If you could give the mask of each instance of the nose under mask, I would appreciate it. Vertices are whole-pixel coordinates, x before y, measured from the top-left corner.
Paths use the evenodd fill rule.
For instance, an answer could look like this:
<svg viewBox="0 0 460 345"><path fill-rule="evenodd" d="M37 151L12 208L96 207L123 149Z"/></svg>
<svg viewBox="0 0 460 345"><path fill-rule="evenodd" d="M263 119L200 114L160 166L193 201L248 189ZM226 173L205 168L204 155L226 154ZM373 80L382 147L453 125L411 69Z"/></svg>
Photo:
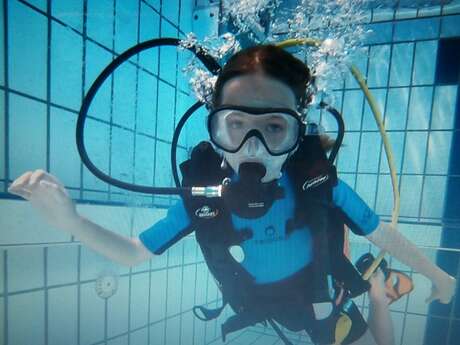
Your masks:
<svg viewBox="0 0 460 345"><path fill-rule="evenodd" d="M281 169L289 154L288 153L278 156L271 156L260 140L256 137L250 137L245 143L238 152L235 153L223 152L224 158L235 172L239 171L240 164L248 162L256 162L261 164L265 167L266 171L265 175L262 178L261 182L265 183L280 178L281 174Z"/></svg>

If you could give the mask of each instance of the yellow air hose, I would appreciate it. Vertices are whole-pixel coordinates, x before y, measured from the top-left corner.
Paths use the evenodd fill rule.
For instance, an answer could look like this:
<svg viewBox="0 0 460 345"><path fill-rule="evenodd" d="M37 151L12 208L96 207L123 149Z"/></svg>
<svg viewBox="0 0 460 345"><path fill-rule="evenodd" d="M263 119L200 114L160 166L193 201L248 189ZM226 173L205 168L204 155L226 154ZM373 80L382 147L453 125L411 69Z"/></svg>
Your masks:
<svg viewBox="0 0 460 345"><path fill-rule="evenodd" d="M369 104L379 129L384 144L384 148L390 172L393 192L394 204L392 214L392 219L391 223L393 228L396 229L400 208L400 199L397 179L392 150L384 127L381 113L374 98L371 93L362 75L356 66L351 65L350 68L352 74L362 89ZM352 324L351 320L345 313L341 313L336 325L335 336L335 345L340 345L350 332ZM321 47L322 41L310 38L303 39L289 39L276 44L278 47L285 48L300 45L305 45L317 47ZM371 265L361 277L367 281L379 265L384 257L386 252L382 249L379 254L375 259Z"/></svg>

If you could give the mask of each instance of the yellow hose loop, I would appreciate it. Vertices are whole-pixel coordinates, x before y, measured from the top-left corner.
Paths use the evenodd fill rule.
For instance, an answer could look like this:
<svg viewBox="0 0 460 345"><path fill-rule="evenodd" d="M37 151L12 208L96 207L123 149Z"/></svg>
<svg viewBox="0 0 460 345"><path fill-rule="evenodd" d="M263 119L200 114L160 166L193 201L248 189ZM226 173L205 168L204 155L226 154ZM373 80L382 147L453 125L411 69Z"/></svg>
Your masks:
<svg viewBox="0 0 460 345"><path fill-rule="evenodd" d="M385 152L390 171L393 191L394 204L392 214L392 220L391 224L395 230L398 220L400 208L400 199L396 171L394 164L393 155L386 132L384 127L381 113L373 96L368 88L364 79L356 66L352 65L350 68L352 74L357 81L363 91L372 111L380 132L384 145ZM320 40L309 38L303 39L289 39L276 44L279 47L284 48L299 45L308 45L318 47L323 43ZM385 254L385 250L382 250L368 269L363 275L363 279L368 280L372 274L379 265Z"/></svg>
<svg viewBox="0 0 460 345"><path fill-rule="evenodd" d="M276 46L280 47L281 48L286 48L301 45L305 45L318 47L323 43L319 40L310 38L306 38L304 39L289 39L276 44Z"/></svg>
<svg viewBox="0 0 460 345"><path fill-rule="evenodd" d="M374 99L363 78L356 66L352 65L350 69L352 74L361 87L370 106L382 137L387 160L391 176L392 187L393 189L394 205L392 213L392 221L391 223L394 229L396 229L400 210L400 198L397 179L392 150L385 130L381 114ZM385 256L385 251L381 250L379 254L375 259L371 265L366 271L363 276L363 280L368 280Z"/></svg>

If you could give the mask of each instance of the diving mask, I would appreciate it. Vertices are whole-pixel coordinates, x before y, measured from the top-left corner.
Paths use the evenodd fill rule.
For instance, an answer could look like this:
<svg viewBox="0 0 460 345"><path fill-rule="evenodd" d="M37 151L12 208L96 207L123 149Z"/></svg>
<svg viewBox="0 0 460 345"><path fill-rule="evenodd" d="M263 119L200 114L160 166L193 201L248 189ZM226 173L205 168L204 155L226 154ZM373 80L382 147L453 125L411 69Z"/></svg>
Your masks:
<svg viewBox="0 0 460 345"><path fill-rule="evenodd" d="M263 144L269 153L274 156L279 156L290 152L295 149L301 137L305 132L305 125L301 120L300 113L288 108L258 108L241 106L223 105L212 110L208 117L208 129L211 140L216 146L225 151L232 153L238 152L247 140L252 137L257 137Z"/></svg>

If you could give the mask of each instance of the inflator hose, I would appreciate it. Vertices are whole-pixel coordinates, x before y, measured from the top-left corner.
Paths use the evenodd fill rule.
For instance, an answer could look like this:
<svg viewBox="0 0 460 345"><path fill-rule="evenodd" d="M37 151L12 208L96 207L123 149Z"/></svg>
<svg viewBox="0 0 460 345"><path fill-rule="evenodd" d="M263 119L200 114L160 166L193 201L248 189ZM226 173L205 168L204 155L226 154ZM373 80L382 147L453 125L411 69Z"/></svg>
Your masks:
<svg viewBox="0 0 460 345"><path fill-rule="evenodd" d="M147 49L162 46L179 46L182 40L175 38L159 38L143 42L127 50L116 58L104 69L91 86L83 100L77 120L76 133L76 142L78 151L83 163L98 178L110 184L120 188L136 192L155 194L177 194L179 195L190 194L191 189L179 187L174 188L166 187L156 187L137 185L125 182L115 179L98 169L89 158L84 143L84 126L89 108L97 92L107 78L124 62L133 56ZM204 64L211 73L216 74L220 71L221 67L212 56L207 53L202 47L196 46L186 48L197 56L200 61Z"/></svg>

